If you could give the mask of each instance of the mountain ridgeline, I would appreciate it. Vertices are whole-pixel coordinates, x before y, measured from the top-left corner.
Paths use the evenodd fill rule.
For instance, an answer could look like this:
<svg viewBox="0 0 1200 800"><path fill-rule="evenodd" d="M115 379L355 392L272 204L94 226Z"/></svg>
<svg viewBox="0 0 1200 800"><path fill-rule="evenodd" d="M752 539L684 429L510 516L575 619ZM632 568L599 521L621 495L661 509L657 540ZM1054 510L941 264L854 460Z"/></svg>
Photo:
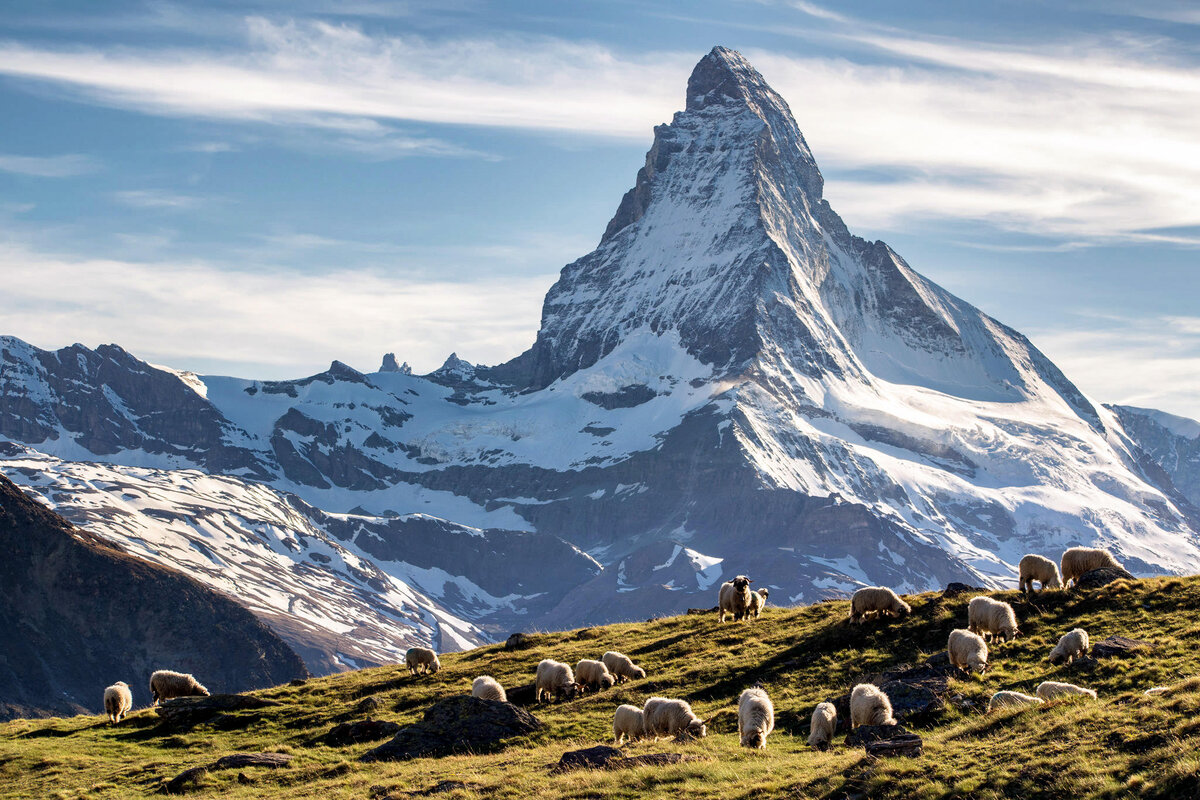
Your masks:
<svg viewBox="0 0 1200 800"><path fill-rule="evenodd" d="M417 641L456 650L520 628L558 629L711 605L719 581L748 572L781 604L813 601L874 583L914 592L957 581L995 586L1015 583L1015 564L1026 551L1057 555L1073 544L1108 547L1136 574L1200 572L1200 521L1195 462L1198 432L1131 409L1094 404L1025 337L921 276L885 243L855 237L823 197L823 176L787 104L737 52L717 47L700 61L688 82L684 110L657 128L644 164L594 251L566 266L545 299L539 332L529 350L503 365L479 367L453 355L431 375L415 376L390 357L368 375L341 363L301 381L259 381L181 373L150 366L115 346L44 351L11 337L0 339L0 435L12 442L0 468L92 532L219 585L226 561L255 564L230 590L298 649L318 673L382 661ZM285 586L301 579L326 588L316 601ZM199 526L185 524L180 505L206 507ZM273 568L293 577L272 583ZM348 633L345 615L362 622Z"/></svg>

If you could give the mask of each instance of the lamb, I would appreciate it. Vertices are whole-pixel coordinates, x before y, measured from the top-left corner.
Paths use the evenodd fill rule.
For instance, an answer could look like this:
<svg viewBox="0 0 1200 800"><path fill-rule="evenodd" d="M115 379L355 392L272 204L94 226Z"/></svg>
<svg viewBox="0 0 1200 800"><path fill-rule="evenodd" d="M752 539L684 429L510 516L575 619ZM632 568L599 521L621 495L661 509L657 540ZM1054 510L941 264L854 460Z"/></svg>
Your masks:
<svg viewBox="0 0 1200 800"><path fill-rule="evenodd" d="M579 685L588 689L604 690L610 688L615 684L616 680L602 661L583 659L578 662L575 669L575 679Z"/></svg>
<svg viewBox="0 0 1200 800"><path fill-rule="evenodd" d="M1063 636L1052 650L1048 658L1051 664L1057 665L1064 663L1069 663L1076 658L1086 656L1089 648L1089 637L1086 631L1080 628L1075 628Z"/></svg>
<svg viewBox="0 0 1200 800"><path fill-rule="evenodd" d="M1039 705L1044 702L1041 698L1009 690L1001 690L993 694L988 703L987 712L990 713L994 710L1004 708L1021 707Z"/></svg>
<svg viewBox="0 0 1200 800"><path fill-rule="evenodd" d="M150 692L156 706L160 701L177 697L200 696L209 696L210 692L191 675L167 670L158 670L151 675L149 684Z"/></svg>
<svg viewBox="0 0 1200 800"><path fill-rule="evenodd" d="M111 724L118 724L132 709L133 703L131 691L126 683L122 681L118 681L104 690L103 699L105 710Z"/></svg>
<svg viewBox="0 0 1200 800"><path fill-rule="evenodd" d="M489 675L484 675L475 678L472 684L471 696L481 699L502 702L507 702L506 692L496 679Z"/></svg>
<svg viewBox="0 0 1200 800"><path fill-rule="evenodd" d="M1019 591L1029 594L1033 593L1033 585L1035 581L1040 582L1042 590L1049 588L1062 588L1058 566L1052 560L1037 554L1027 554L1019 561Z"/></svg>
<svg viewBox="0 0 1200 800"><path fill-rule="evenodd" d="M1048 701L1063 697L1083 696L1095 699L1097 695L1096 691L1071 684L1052 681L1043 681L1036 689L1037 696L1043 700Z"/></svg>
<svg viewBox="0 0 1200 800"><path fill-rule="evenodd" d="M741 746L759 749L766 749L766 737L774 730L774 711L772 702L764 689L755 687L744 690L739 699L738 706L738 729Z"/></svg>
<svg viewBox="0 0 1200 800"><path fill-rule="evenodd" d="M438 672L440 668L440 662L436 653L431 648L414 647L407 650L405 660L411 675L417 675L419 671L425 674L430 674Z"/></svg>
<svg viewBox="0 0 1200 800"><path fill-rule="evenodd" d="M763 588L751 593L750 597L751 601L749 611L756 620L759 617L767 601L769 591L767 588Z"/></svg>
<svg viewBox="0 0 1200 800"><path fill-rule="evenodd" d="M731 581L724 582L721 586L719 592L719 622L724 622L726 614L730 614L735 621L743 620L748 616L751 603L751 592L748 585L754 581L740 574Z"/></svg>
<svg viewBox="0 0 1200 800"><path fill-rule="evenodd" d="M674 737L680 740L695 738L704 738L707 734L707 725L710 720L700 720L693 712L689 704L683 700L653 697L644 702L643 712L646 735L655 739Z"/></svg>
<svg viewBox="0 0 1200 800"><path fill-rule="evenodd" d="M546 702L573 697L579 687L575 680L571 667L567 664L550 659L544 659L537 665L535 681L535 701L541 703L546 697Z"/></svg>
<svg viewBox="0 0 1200 800"><path fill-rule="evenodd" d="M1010 604L985 596L978 596L971 600L968 607L968 630L974 633L981 633L986 640L989 636L995 635L1005 641L1016 638L1019 634L1015 614Z"/></svg>
<svg viewBox="0 0 1200 800"><path fill-rule="evenodd" d="M617 680L619 682L637 679L642 679L646 677L646 673L644 669L633 664L632 660L623 654L616 651L608 651L603 655L601 660Z"/></svg>
<svg viewBox="0 0 1200 800"><path fill-rule="evenodd" d="M887 695L874 685L865 683L855 686L852 691L850 701L851 723L851 729L864 725L896 725L891 704Z"/></svg>
<svg viewBox="0 0 1200 800"><path fill-rule="evenodd" d="M1080 577L1085 573L1094 569L1105 568L1123 569L1122 565L1109 553L1102 549L1079 547L1073 547L1064 552L1061 559L1062 584L1066 586L1073 581L1077 584Z"/></svg>
<svg viewBox="0 0 1200 800"><path fill-rule="evenodd" d="M911 606L899 598L894 591L886 587L864 587L855 591L851 600L850 622L862 624L868 614L876 614L882 616L904 617L911 613Z"/></svg>
<svg viewBox="0 0 1200 800"><path fill-rule="evenodd" d="M812 715L810 726L810 733L807 743L811 746L824 750L828 749L836 730L837 720L837 713L836 708L832 703L822 702L817 705Z"/></svg>
<svg viewBox="0 0 1200 800"><path fill-rule="evenodd" d="M985 673L988 667L988 648L983 638L974 633L964 629L955 629L949 634L947 647L951 666L970 672Z"/></svg>
<svg viewBox="0 0 1200 800"><path fill-rule="evenodd" d="M613 722L614 747L619 747L626 738L632 742L646 737L644 710L628 704L622 704L616 710Z"/></svg>

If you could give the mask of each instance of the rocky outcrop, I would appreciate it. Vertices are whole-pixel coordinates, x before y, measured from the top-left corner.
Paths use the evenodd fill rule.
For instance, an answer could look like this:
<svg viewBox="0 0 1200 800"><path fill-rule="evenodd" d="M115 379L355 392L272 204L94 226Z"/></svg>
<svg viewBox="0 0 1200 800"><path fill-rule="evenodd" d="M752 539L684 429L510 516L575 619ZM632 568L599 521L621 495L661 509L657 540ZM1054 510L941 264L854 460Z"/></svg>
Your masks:
<svg viewBox="0 0 1200 800"><path fill-rule="evenodd" d="M443 755L455 752L487 752L499 748L505 739L529 734L542 728L542 723L526 710L509 703L484 700L469 696L456 696L437 702L426 711L422 721L400 730L392 740L369 751L361 757L363 761L385 761L406 760L422 756Z"/></svg>
<svg viewBox="0 0 1200 800"><path fill-rule="evenodd" d="M309 674L299 656L241 605L176 571L144 562L75 527L27 496L10 481L0 475L0 617L9 622L0 628L0 717L101 712L104 687L119 679L129 683L136 708L150 703L146 685L153 670L168 667L195 674L211 691L239 691L278 684Z"/></svg>

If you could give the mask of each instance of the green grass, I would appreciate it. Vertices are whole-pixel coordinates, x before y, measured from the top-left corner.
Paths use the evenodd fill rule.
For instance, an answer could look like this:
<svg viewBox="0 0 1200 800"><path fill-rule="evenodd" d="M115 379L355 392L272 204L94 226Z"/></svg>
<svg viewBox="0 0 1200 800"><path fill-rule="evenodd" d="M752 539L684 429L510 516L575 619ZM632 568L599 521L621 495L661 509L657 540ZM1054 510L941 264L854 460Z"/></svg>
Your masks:
<svg viewBox="0 0 1200 800"><path fill-rule="evenodd" d="M534 647L513 653L496 646L442 657L443 669L434 676L410 678L403 667L381 667L258 692L283 705L247 713L257 718L242 730L218 730L208 724L183 734L161 734L153 710L141 710L115 728L100 716L18 721L0 725L0 797L114 798L150 795L181 771L232 752L283 751L296 756L286 768L238 770L208 773L190 797L296 797L326 800L405 797L451 779L468 785L437 798L641 798L668 794L686 798L844 797L899 798L1111 798L1200 796L1200 635L1200 577L1121 583L1085 594L1047 592L1028 604L1013 592L995 594L1015 605L1023 637L994 647L987 677L952 683L947 711L933 724L916 728L926 742L921 758L874 760L840 742L827 754L804 746L812 707L889 668L914 663L943 648L950 628L965 626L967 596L944 600L937 593L908 597L914 612L906 621L848 626L846 602L767 611L758 622L717 624L714 615L681 617L534 636ZM495 753L364 765L357 760L373 743L342 748L314 744L314 740L338 722L362 718L354 709L364 697L379 697L378 718L413 723L435 699L468 691L475 675L490 673L507 686L529 683L538 660L596 658L607 649L622 650L647 669L647 679L558 705L530 708L548 727ZM630 754L673 751L699 758L670 767L551 775L549 769L565 751L611 741L611 713L623 701L637 705L653 694L687 698L702 717L720 712L707 739L693 743L645 742L627 747ZM1113 633L1152 641L1154 650L1085 667L1052 667L1044 659L1059 636L1077 625L1087 629L1095 642ZM738 747L734 703L741 690L761 680L775 703L778 725L763 754ZM1064 680L1097 689L1100 701L1063 701L1028 710L984 715L987 699L998 688L1031 692L1044 679ZM1145 697L1142 690L1162 683L1176 686L1167 696Z"/></svg>

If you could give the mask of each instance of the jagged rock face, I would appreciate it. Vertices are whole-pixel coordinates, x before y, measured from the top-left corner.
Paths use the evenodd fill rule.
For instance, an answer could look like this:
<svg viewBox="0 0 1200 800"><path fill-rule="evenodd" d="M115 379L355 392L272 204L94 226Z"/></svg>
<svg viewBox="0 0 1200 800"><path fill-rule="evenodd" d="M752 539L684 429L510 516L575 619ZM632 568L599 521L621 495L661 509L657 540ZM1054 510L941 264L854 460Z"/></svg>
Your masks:
<svg viewBox="0 0 1200 800"><path fill-rule="evenodd" d="M197 447L181 433L161 436L185 464L211 471L230 453L249 460L238 473L258 477L326 512L354 512L353 521L319 523L328 536L389 571L396 543L405 542L406 582L434 551L443 522L399 526L388 519L417 510L480 530L475 541L457 537L446 550L478 579L471 591L530 593L523 569L488 571L495 529L534 529L548 541L504 537L523 564L543 552L544 605L521 599L526 629L633 619L715 603L715 581L748 572L778 605L817 599L872 583L907 591L938 588L952 581L988 586L1015 581L1015 564L1026 551L1057 555L1077 543L1110 548L1136 573L1200 571L1200 520L1166 468L1141 449L1126 417L1091 403L1027 339L920 276L886 244L855 238L822 196L822 175L787 105L737 53L718 47L699 62L688 85L685 109L657 129L647 159L594 251L566 267L546 298L538 338L527 353L498 367L475 366L454 355L427 377L388 370L365 375L341 364L301 381L264 382L205 376L196 386L167 371L160 374L207 403L213 424ZM49 368L14 374L5 432L53 455L152 466L139 451L102 452L42 435L40 430L73 430L36 398L61 392ZM476 605L438 593L439 608L481 626L497 624L496 595ZM92 396L102 389L88 372L78 379ZM153 402L130 395L123 406L148 410ZM62 363L61 356L33 354L23 362ZM571 545L585 549L606 567L598 571ZM56 501L71 506L73 488ZM128 371L153 372L137 361Z"/></svg>
<svg viewBox="0 0 1200 800"><path fill-rule="evenodd" d="M131 686L136 707L150 703L147 682L152 671L166 667L192 673L212 691L234 692L274 685L309 674L297 654L239 604L176 571L152 565L114 548L99 537L78 529L23 494L17 486L0 475L0 613L7 622L0 633L0 719L41 714L99 713L105 686L122 679Z"/></svg>
<svg viewBox="0 0 1200 800"><path fill-rule="evenodd" d="M1118 415L1126 432L1166 475L1174 487L1195 506L1200 507L1200 423L1156 410L1125 406L1113 405L1108 407Z"/></svg>

